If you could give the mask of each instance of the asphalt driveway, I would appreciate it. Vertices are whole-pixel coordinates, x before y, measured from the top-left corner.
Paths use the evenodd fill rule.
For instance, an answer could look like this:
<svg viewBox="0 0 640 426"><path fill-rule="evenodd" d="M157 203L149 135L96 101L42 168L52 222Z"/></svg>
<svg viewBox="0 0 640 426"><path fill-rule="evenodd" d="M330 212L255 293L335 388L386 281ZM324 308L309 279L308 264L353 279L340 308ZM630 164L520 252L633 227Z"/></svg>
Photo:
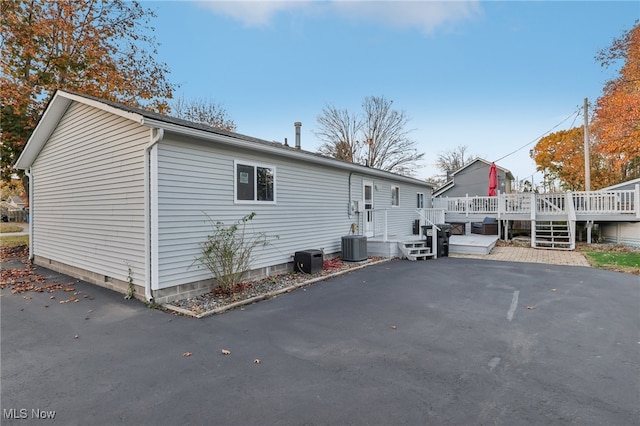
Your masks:
<svg viewBox="0 0 640 426"><path fill-rule="evenodd" d="M199 321L150 309L136 301L127 301L119 294L83 283L74 283L76 302L62 303L72 292L13 294L4 289L0 298L1 322L2 424L111 424L146 425L205 424L227 425L424 424L446 425L487 424L526 425L533 424L638 425L640 414L640 277L582 267L486 261L473 259L445 258L422 262L395 261L359 270L274 299ZM43 269L49 280L67 282L74 280ZM50 423L36 416L56 416Z"/></svg>

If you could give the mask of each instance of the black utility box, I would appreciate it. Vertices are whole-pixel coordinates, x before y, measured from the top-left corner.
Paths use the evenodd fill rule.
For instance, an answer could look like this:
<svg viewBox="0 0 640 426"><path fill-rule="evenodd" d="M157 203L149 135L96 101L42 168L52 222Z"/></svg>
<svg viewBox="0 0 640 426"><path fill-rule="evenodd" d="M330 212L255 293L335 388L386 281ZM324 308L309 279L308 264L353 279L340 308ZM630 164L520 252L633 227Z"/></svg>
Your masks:
<svg viewBox="0 0 640 426"><path fill-rule="evenodd" d="M451 224L439 224L435 225L441 230L436 232L431 225L426 225L422 227L425 236L427 241L427 247L431 248L433 247L436 252L438 257L447 257L449 252L449 241L451 234Z"/></svg>
<svg viewBox="0 0 640 426"><path fill-rule="evenodd" d="M323 267L323 254L321 250L307 250L295 252L294 259L294 270L298 272L302 272L311 274L322 271Z"/></svg>

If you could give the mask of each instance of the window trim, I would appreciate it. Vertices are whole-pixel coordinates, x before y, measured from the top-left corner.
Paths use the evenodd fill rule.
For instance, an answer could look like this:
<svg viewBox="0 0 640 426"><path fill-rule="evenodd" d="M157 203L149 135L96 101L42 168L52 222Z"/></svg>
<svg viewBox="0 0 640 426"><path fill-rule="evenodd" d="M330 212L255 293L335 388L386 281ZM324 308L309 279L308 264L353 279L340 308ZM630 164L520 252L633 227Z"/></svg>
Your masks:
<svg viewBox="0 0 640 426"><path fill-rule="evenodd" d="M399 207L400 205L400 187L397 185L391 185L391 207ZM396 191L396 204L394 204L394 188Z"/></svg>
<svg viewBox="0 0 640 426"><path fill-rule="evenodd" d="M271 205L277 204L276 189L277 184L276 171L276 167L270 164L234 159L233 176L233 182L234 204L248 204ZM254 169L253 178L254 200L238 200L238 165L253 167ZM257 180L258 176L257 172L257 168L264 168L272 170L273 176L273 201L259 200L257 198L258 193L257 188Z"/></svg>

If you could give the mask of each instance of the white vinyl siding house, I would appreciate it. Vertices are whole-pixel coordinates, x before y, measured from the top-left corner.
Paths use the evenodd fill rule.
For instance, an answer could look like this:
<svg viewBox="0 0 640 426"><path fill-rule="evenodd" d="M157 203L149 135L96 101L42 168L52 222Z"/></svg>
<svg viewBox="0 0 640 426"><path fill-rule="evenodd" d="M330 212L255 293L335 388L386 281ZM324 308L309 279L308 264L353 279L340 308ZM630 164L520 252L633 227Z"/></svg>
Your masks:
<svg viewBox="0 0 640 426"><path fill-rule="evenodd" d="M234 164L238 162L244 164L263 162L265 157L227 148L197 144L174 141L168 135L159 148L158 168L159 172L158 199L160 281L163 288L211 278L208 271L193 264L204 238L213 229L210 221L230 224L252 212L257 214L248 224L247 231L256 230L267 234L270 244L255 250L256 260L251 268L262 268L289 262L294 252L311 248L323 249L328 253L340 251L340 240L337 236L347 233L351 222L346 215L348 198L347 173L341 173L311 164L302 165L270 157L269 162L277 171L276 189L277 193L277 204L256 202L251 204L234 202ZM321 184L322 190L313 187Z"/></svg>
<svg viewBox="0 0 640 426"><path fill-rule="evenodd" d="M605 242L610 243L624 244L639 247L640 245L640 222L600 222L601 232L601 236ZM632 180L624 182L600 189L604 191L619 190L634 190L638 191L637 187L640 185L640 177Z"/></svg>
<svg viewBox="0 0 640 426"><path fill-rule="evenodd" d="M142 148L149 138L149 130L121 117L78 103L73 103L62 117L55 130L31 167L33 176L31 212L33 230L31 243L36 254L53 262L67 263L68 259L74 259L74 266L104 277L107 282L111 277L125 281L130 266L135 280L143 280L144 274L144 169L140 166L143 158Z"/></svg>
<svg viewBox="0 0 640 426"><path fill-rule="evenodd" d="M195 261L215 221L230 225L253 212L257 215L247 223L247 232L266 233L270 245L255 248L252 266L254 276L278 273L290 269L295 251L319 249L328 255L341 252L341 239L355 227L363 232L367 213L377 228L382 222L389 233L408 235L415 216L416 193L431 193L432 185L414 179L333 159L291 147L172 118L83 95L57 91L15 165L30 174L32 258L39 264L122 292L127 291L129 277L133 279L137 297L161 303L211 290L213 279L208 271ZM372 200L364 200L364 185L370 185ZM397 205L392 209L391 187L396 187Z"/></svg>

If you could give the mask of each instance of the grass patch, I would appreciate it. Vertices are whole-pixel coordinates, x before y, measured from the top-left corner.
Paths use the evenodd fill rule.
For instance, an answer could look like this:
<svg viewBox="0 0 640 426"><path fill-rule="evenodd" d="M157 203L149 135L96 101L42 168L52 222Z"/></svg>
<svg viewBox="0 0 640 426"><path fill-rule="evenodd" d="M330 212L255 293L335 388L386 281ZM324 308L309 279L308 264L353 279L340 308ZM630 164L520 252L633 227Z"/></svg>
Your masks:
<svg viewBox="0 0 640 426"><path fill-rule="evenodd" d="M7 223L0 223L0 233L6 233L21 232L23 231L23 227L18 225Z"/></svg>
<svg viewBox="0 0 640 426"><path fill-rule="evenodd" d="M636 250L629 248L625 248L618 245L605 245L590 246L588 245L581 248L581 252L586 256L592 266L597 268L640 275L640 250Z"/></svg>
<svg viewBox="0 0 640 426"><path fill-rule="evenodd" d="M0 237L1 247L12 247L24 245L29 245L29 235L21 235L19 236L4 236Z"/></svg>

